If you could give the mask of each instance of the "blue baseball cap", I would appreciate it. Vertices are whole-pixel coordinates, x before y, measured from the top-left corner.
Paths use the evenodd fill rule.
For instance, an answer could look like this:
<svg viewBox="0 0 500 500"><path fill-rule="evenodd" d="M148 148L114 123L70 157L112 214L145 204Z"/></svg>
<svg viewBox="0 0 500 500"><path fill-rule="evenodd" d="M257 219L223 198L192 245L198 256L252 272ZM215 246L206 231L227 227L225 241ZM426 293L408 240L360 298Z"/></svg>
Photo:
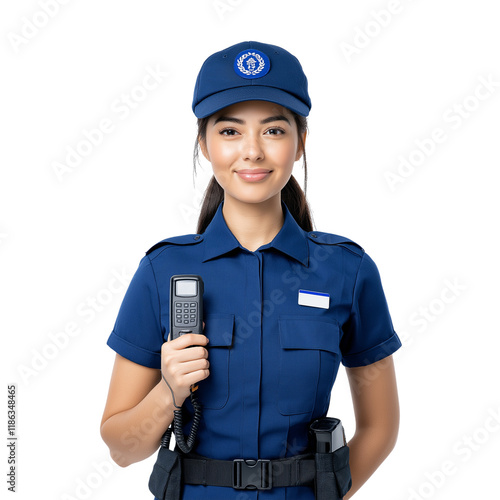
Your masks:
<svg viewBox="0 0 500 500"><path fill-rule="evenodd" d="M273 45L252 41L245 41L232 46L213 54L205 60L198 75L194 91L192 109L197 118L204 118L227 106L238 102L252 100L262 100L277 103L303 116L308 116L311 106L311 102L308 92L308 82L301 65L297 58L283 48Z"/></svg>

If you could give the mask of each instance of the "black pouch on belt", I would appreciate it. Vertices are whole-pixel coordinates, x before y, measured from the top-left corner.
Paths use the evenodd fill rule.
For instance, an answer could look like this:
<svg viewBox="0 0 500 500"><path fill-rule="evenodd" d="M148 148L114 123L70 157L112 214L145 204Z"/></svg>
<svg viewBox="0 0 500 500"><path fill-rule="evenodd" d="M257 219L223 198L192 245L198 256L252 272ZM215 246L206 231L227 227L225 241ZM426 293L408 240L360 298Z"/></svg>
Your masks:
<svg viewBox="0 0 500 500"><path fill-rule="evenodd" d="M315 485L315 496L316 500L338 500L342 499L352 486L352 482L349 464L349 447L345 445L333 452L327 453L315 453L316 472Z"/></svg>
<svg viewBox="0 0 500 500"><path fill-rule="evenodd" d="M170 450L168 447L161 446L158 453L157 459L149 480L149 491L159 500L180 500L181 484L181 460L178 452Z"/></svg>
<svg viewBox="0 0 500 500"><path fill-rule="evenodd" d="M316 500L341 500L351 487L352 483L349 464L349 449L346 443L345 434L340 420L335 418L327 417L321 417L310 424L309 431L310 443L314 450L315 464L316 471L314 487Z"/></svg>

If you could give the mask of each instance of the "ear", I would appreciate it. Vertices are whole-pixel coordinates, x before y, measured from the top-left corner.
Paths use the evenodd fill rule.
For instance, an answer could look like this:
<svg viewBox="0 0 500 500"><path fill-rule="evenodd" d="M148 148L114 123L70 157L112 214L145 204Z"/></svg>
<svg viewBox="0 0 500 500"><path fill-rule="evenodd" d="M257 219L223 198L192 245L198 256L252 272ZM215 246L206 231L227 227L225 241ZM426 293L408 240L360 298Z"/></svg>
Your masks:
<svg viewBox="0 0 500 500"><path fill-rule="evenodd" d="M210 159L206 145L206 141L203 141L199 139L198 142L200 149L204 157L210 162Z"/></svg>
<svg viewBox="0 0 500 500"><path fill-rule="evenodd" d="M302 156L304 152L304 150L301 146L299 141L299 143L295 159L295 161L298 161ZM302 133L302 138L304 149L305 147L306 139L307 135L307 131L304 131L303 135Z"/></svg>

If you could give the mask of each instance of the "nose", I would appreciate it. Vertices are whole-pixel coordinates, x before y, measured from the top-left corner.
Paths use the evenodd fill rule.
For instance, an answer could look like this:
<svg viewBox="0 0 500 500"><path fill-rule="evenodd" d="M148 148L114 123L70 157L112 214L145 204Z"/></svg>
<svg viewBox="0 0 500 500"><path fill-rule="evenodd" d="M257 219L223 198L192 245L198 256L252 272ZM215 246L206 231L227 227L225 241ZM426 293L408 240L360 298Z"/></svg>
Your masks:
<svg viewBox="0 0 500 500"><path fill-rule="evenodd" d="M258 136L252 134L248 134L242 142L242 156L244 160L253 162L262 161L264 158L264 151L261 143Z"/></svg>

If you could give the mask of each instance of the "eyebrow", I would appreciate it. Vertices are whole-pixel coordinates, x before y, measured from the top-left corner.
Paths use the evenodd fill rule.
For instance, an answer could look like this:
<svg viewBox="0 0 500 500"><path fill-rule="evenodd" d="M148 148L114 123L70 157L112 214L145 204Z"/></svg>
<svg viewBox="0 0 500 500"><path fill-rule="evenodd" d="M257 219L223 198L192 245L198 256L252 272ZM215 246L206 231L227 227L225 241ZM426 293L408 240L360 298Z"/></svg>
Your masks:
<svg viewBox="0 0 500 500"><path fill-rule="evenodd" d="M275 115L277 116L272 116L264 119L260 121L261 124L265 124L276 121L286 121L290 126L290 122L286 116L282 115ZM240 124L245 124L245 121L237 118L228 116L224 116L222 115L215 120L214 125L215 126L218 122L225 121L232 122Z"/></svg>

